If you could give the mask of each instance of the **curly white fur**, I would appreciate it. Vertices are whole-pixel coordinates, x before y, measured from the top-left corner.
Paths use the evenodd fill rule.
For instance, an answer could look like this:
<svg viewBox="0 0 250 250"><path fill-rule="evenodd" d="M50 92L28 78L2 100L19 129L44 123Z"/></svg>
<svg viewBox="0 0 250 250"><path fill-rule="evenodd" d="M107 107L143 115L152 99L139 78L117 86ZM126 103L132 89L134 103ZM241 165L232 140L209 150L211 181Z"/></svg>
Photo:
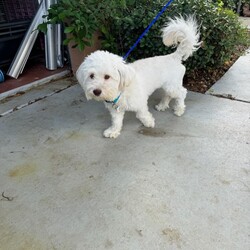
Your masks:
<svg viewBox="0 0 250 250"><path fill-rule="evenodd" d="M162 88L164 92L164 96L160 103L155 108L160 111L165 111L169 106L170 99L175 99L174 114L181 117L185 110L185 99L187 91L182 85L183 77L185 73L185 68L181 61L188 59L187 58L200 47L198 25L192 16L185 20L183 17L172 19L167 24L162 30L163 43L167 46L176 45L177 49L174 53L163 56L158 56L139 60L129 64L125 63L122 58L114 54L104 51L96 51L86 58L77 71L76 76L80 84L84 89L87 99L94 99L98 101L103 101L110 112L112 119L112 126L103 132L105 137L115 138L119 135L122 128L123 120L125 111L132 111L136 112L136 116L142 123L145 127L155 127L155 122L153 116L149 111L147 103L150 95L158 88ZM116 105L109 103L115 100L120 95Z"/></svg>

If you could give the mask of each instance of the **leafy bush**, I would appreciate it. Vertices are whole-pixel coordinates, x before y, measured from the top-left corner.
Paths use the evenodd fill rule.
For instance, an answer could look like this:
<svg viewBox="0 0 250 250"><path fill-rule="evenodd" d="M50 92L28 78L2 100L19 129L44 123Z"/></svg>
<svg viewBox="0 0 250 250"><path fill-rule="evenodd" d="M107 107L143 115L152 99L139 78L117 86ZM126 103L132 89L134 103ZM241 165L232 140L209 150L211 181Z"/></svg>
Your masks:
<svg viewBox="0 0 250 250"><path fill-rule="evenodd" d="M122 10L125 6L126 0L65 0L61 0L56 4L52 5L50 9L48 10L48 14L43 16L45 19L43 23L38 26L38 29L46 34L48 24L64 23L64 32L67 34L71 34L64 40L64 44L68 45L70 41L76 44L72 47L76 47L80 50L84 50L85 46L90 46L93 35L101 26L103 31L105 30L104 27L108 26L111 18L118 10Z"/></svg>
<svg viewBox="0 0 250 250"><path fill-rule="evenodd" d="M195 14L198 22L201 26L201 39L203 42L202 47L186 62L189 69L199 68L203 69L207 67L216 67L221 65L230 58L231 54L235 51L236 46L242 44L247 44L247 30L241 26L236 15L231 11L218 6L210 0L205 1L195 0L176 0L171 5L155 24L128 58L131 61L136 59L165 54L169 53L171 49L164 46L160 37L160 30L169 17L171 17L182 14L182 15ZM163 0L152 1L142 0L128 2L126 8L115 16L110 23L108 32L109 36L103 36L103 48L118 54L122 55L127 52L158 12L167 2Z"/></svg>
<svg viewBox="0 0 250 250"><path fill-rule="evenodd" d="M102 32L102 41L103 49L122 55L126 53L166 3L164 0L81 0L60 0L58 4L52 6L47 16L47 21L43 24L39 26L39 30L46 31L47 24L53 23L63 22L65 25L64 33L71 33L63 43L67 44L72 40L76 47L82 50L89 45L94 32L98 30ZM164 46L162 42L160 30L164 25L168 18L173 16L195 14L198 22L201 26L201 39L203 42L202 46L186 63L188 69L214 67L219 66L229 59L231 55L235 50L236 46L248 43L245 29L241 26L236 15L231 11L222 7L225 6L230 7L235 0L208 0L204 1L196 0L175 0L149 31L129 57L128 60L132 61L136 59L165 54L169 53L173 50Z"/></svg>
<svg viewBox="0 0 250 250"><path fill-rule="evenodd" d="M238 2L238 0L213 0L213 1L220 9L221 7L233 10L237 9L236 8L236 6Z"/></svg>

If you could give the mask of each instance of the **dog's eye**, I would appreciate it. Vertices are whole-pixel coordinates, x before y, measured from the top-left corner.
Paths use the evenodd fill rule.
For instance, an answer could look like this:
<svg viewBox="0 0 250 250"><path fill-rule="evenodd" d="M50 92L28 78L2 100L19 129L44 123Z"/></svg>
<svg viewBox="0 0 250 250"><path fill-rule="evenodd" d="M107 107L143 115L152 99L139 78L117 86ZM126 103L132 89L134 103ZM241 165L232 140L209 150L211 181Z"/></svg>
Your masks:
<svg viewBox="0 0 250 250"><path fill-rule="evenodd" d="M105 75L104 78L106 80L110 79L110 76L109 75Z"/></svg>
<svg viewBox="0 0 250 250"><path fill-rule="evenodd" d="M94 74L92 74L94 73L90 74L90 78L93 79L94 79Z"/></svg>

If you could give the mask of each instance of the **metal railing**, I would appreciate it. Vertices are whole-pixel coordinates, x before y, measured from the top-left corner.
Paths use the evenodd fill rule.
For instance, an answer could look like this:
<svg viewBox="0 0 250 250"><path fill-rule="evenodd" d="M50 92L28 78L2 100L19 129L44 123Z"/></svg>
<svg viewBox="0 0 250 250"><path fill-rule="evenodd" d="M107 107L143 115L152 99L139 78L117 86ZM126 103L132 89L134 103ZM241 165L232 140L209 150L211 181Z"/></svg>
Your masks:
<svg viewBox="0 0 250 250"><path fill-rule="evenodd" d="M22 73L38 35L39 31L37 29L38 25L43 22L43 16L46 14L49 7L57 2L57 0L38 0L40 4L38 10L29 27L28 31L27 31L23 40L7 73L10 76L17 79L20 74ZM59 24L57 25L49 25L47 34L45 34L45 50L46 68L50 70L54 70L58 67L62 67L63 65L62 53L61 46L62 42L61 25Z"/></svg>

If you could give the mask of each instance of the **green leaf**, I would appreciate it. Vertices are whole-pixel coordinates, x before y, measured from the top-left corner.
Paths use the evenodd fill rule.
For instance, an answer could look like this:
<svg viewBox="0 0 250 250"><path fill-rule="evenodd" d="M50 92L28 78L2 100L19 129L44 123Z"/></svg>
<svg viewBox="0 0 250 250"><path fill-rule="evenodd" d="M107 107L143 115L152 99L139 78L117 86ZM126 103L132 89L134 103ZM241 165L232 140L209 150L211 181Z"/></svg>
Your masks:
<svg viewBox="0 0 250 250"><path fill-rule="evenodd" d="M41 23L43 24L39 24L37 28L38 30L44 33L47 33L47 23Z"/></svg>
<svg viewBox="0 0 250 250"><path fill-rule="evenodd" d="M68 38L63 41L63 45L68 45L72 40L72 38Z"/></svg>
<svg viewBox="0 0 250 250"><path fill-rule="evenodd" d="M72 30L73 32L75 28L73 27L67 27L63 30L65 31L63 32L67 34L72 32Z"/></svg>

